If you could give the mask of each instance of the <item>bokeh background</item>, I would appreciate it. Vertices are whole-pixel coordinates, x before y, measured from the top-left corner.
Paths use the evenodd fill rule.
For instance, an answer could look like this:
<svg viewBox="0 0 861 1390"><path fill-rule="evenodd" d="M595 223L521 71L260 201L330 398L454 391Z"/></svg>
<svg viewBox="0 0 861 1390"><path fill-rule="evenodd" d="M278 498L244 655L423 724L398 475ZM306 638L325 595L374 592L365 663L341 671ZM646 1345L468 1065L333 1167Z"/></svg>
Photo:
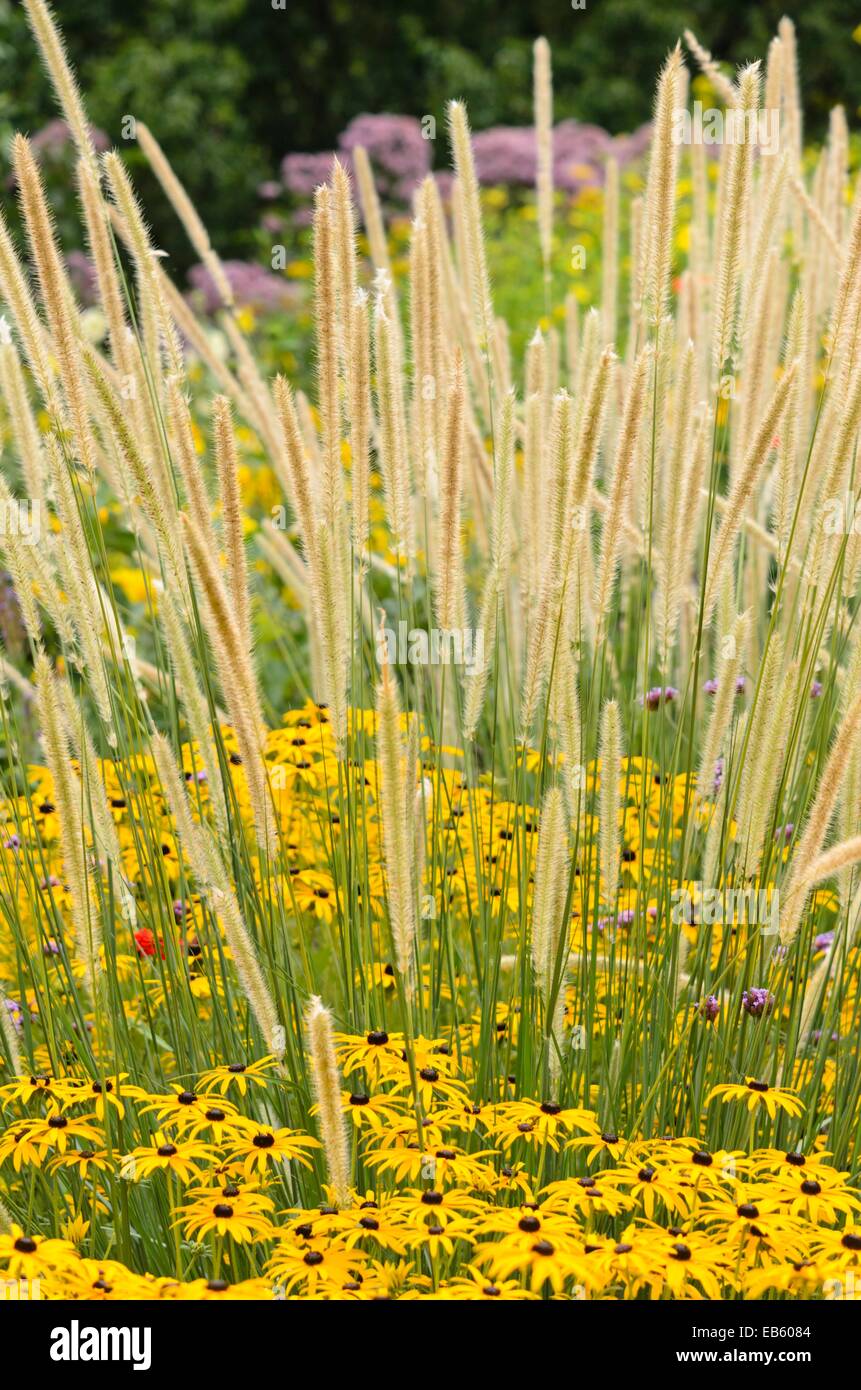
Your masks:
<svg viewBox="0 0 861 1390"><path fill-rule="evenodd" d="M281 10L269 0L62 0L56 6L92 119L111 143L121 143L122 117L131 113L149 123L193 197L222 255L253 259L266 197L272 198L285 155L334 149L349 123L361 113L433 114L441 126L445 103L453 94L467 99L473 128L528 124L531 118L531 43L542 32L553 43L556 121L574 117L617 135L634 131L648 119L656 70L668 47L688 24L715 54L733 63L763 54L782 12L795 19L803 61L803 97L812 139L824 133L829 106L858 91L860 7L845 0L716 5L710 1L586 0L586 9L574 10L568 0L306 0L285 0ZM0 150L15 127L34 135L49 128L44 140L46 164L61 163L65 154L49 129L57 114L17 0L0 0ZM129 145L147 212L176 272L187 272L192 255L136 149ZM77 220L58 195L57 211L66 243L76 235ZM431 159L439 167L447 160L445 140L436 141ZM58 170L57 189L66 183L65 171Z"/></svg>

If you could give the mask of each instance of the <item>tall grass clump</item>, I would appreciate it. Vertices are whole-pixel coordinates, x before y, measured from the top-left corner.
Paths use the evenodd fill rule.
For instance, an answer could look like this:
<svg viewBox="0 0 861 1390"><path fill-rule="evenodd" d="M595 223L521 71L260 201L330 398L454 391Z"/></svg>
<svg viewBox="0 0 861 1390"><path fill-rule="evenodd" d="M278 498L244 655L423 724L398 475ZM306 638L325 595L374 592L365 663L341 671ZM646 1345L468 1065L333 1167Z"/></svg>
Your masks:
<svg viewBox="0 0 861 1390"><path fill-rule="evenodd" d="M815 1297L854 1254L860 1143L861 671L857 450L860 415L861 201L841 111L821 152L804 151L793 24L783 19L766 58L730 77L691 33L670 52L657 78L652 146L641 190L607 165L601 304L580 317L557 274L550 47L534 45L537 217L530 255L543 279L522 362L497 311L467 108L450 102L451 192L429 177L416 191L405 274L396 274L367 153L335 167L313 198L313 380L269 377L220 258L154 134L139 123L138 143L218 292L217 341L172 283L121 155L98 156L55 22L44 0L25 0L34 37L77 148L77 191L103 332L75 298L32 144L21 135L11 145L22 237L0 216L3 430L0 548L19 628L0 656L3 833L0 864L0 1266L42 1277L52 1296L88 1298L97 1275L122 1297L484 1298ZM711 153L678 137L688 89L686 50L712 83L724 128L748 133ZM745 1218L760 1206L771 1214L766 1239ZM778 149L755 134L779 116Z"/></svg>

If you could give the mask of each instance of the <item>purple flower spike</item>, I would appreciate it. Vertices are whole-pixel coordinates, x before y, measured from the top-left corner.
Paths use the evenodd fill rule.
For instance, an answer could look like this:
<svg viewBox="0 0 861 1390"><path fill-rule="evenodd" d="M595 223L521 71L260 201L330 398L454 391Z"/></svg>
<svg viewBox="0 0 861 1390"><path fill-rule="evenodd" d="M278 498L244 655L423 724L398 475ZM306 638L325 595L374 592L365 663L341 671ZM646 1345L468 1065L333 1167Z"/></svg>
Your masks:
<svg viewBox="0 0 861 1390"><path fill-rule="evenodd" d="M22 1027L22 1011L21 1006L17 1001L7 998L4 1002L9 1015L11 1023L16 1030L20 1031Z"/></svg>
<svg viewBox="0 0 861 1390"><path fill-rule="evenodd" d="M742 998L742 1008L753 1017L771 1014L774 1003L774 997L766 988L754 988L744 991Z"/></svg>
<svg viewBox="0 0 861 1390"><path fill-rule="evenodd" d="M703 689L706 694L713 695L717 692L718 686L717 678L709 678L704 684Z"/></svg>
<svg viewBox="0 0 861 1390"><path fill-rule="evenodd" d="M720 1006L718 998L714 994L710 994L700 1006L700 1015L708 1021L713 1022L717 1017L720 1011Z"/></svg>

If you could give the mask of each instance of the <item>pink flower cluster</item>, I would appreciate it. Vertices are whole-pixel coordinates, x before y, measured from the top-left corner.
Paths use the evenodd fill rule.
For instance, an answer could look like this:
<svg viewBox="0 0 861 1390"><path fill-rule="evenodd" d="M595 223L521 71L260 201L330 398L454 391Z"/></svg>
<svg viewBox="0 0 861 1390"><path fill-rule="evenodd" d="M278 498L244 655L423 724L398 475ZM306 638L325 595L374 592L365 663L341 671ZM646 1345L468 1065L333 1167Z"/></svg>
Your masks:
<svg viewBox="0 0 861 1390"><path fill-rule="evenodd" d="M365 115L355 118L339 138L337 151L317 154L288 154L280 165L283 189L297 197L310 197L315 187L328 179L335 152L350 169L352 151L358 144L366 147L382 194L394 201L408 203L416 187L431 169L433 142L424 137L421 123L417 118L387 114ZM597 126L566 120L555 126L553 144L555 187L570 192L602 181L605 161L612 154L622 165L641 156L648 146L652 127L644 125L630 135L613 137ZM497 126L472 136L477 175L482 184L534 186L536 174L536 147L534 127ZM261 195L269 199L274 195L271 181L261 188Z"/></svg>

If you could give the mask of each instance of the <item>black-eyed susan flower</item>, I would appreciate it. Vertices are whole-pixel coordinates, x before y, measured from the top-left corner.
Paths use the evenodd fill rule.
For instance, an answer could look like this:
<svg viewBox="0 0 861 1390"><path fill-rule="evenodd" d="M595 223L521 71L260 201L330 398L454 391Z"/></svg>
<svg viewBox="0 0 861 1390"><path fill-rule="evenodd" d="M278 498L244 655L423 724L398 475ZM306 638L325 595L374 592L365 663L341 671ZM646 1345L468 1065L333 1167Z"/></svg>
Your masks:
<svg viewBox="0 0 861 1390"><path fill-rule="evenodd" d="M306 1295L313 1298L320 1290L335 1292L361 1277L363 1266L368 1257L361 1249L347 1247L344 1243L319 1241L314 1244L297 1245L289 1242L280 1244L269 1262L269 1274L289 1293L301 1288Z"/></svg>
<svg viewBox="0 0 861 1390"><path fill-rule="evenodd" d="M464 1265L464 1274L448 1280L432 1294L422 1295L422 1297L446 1301L482 1301L493 1302L516 1301L533 1301L538 1299L539 1295L524 1287L515 1279L492 1280L474 1264Z"/></svg>
<svg viewBox="0 0 861 1390"><path fill-rule="evenodd" d="M107 1149L82 1148L69 1148L52 1158L48 1165L48 1170L53 1173L59 1169L73 1170L84 1180L92 1173L113 1171L117 1165L116 1157L109 1154Z"/></svg>
<svg viewBox="0 0 861 1390"><path fill-rule="evenodd" d="M342 1091L342 1108L352 1126L358 1130L369 1129L379 1135L392 1125L401 1124L408 1105L407 1099L401 1096L383 1092L371 1093L360 1091ZM311 1113L316 1113L317 1106L313 1106Z"/></svg>
<svg viewBox="0 0 861 1390"><path fill-rule="evenodd" d="M159 1171L170 1173L187 1182L199 1175L201 1164L211 1161L216 1152L214 1147L196 1140L165 1137L164 1132L156 1132L151 1145L137 1147L122 1159L122 1171L136 1181L146 1178Z"/></svg>
<svg viewBox="0 0 861 1390"><path fill-rule="evenodd" d="M250 1062L237 1061L219 1065L202 1074L199 1079L199 1090L204 1093L215 1092L225 1095L231 1090L235 1090L243 1097L251 1087L265 1087L269 1082L272 1070L277 1064L274 1056L266 1056Z"/></svg>
<svg viewBox="0 0 861 1390"><path fill-rule="evenodd" d="M444 1191L437 1188L417 1189L408 1187L394 1199L392 1204L396 1215L405 1221L416 1226L433 1225L444 1225L465 1215L475 1215L481 1208L481 1202L468 1192L457 1188L450 1188Z"/></svg>
<svg viewBox="0 0 861 1390"><path fill-rule="evenodd" d="M4 1262L7 1276L31 1280L38 1279L51 1270L65 1265L78 1257L70 1241L46 1238L26 1233L24 1229L13 1222L8 1231L0 1234L0 1261Z"/></svg>
<svg viewBox="0 0 861 1390"><path fill-rule="evenodd" d="M52 1110L44 1119L30 1121L29 1141L45 1153L52 1150L58 1153L64 1153L72 1140L80 1140L90 1144L95 1148L103 1146L103 1134L90 1122L93 1117L83 1116L70 1116L61 1112Z"/></svg>
<svg viewBox="0 0 861 1390"><path fill-rule="evenodd" d="M659 1202L671 1214L686 1215L690 1209L692 1201L690 1186L678 1171L666 1165L659 1165L648 1160L641 1162L635 1160L622 1163L615 1168L602 1170L600 1177L600 1186L621 1187L634 1201L641 1205L647 1218L652 1219Z"/></svg>
<svg viewBox="0 0 861 1390"><path fill-rule="evenodd" d="M405 1041L402 1034L392 1033L382 1028L372 1028L364 1037L336 1033L335 1038L339 1065L343 1075L347 1077L360 1070L366 1071L375 1083L382 1077L389 1077L396 1067L399 1071L405 1048Z"/></svg>
<svg viewBox="0 0 861 1390"><path fill-rule="evenodd" d="M231 1146L230 1155L232 1160L240 1162L245 1175L250 1178L256 1171L261 1175L271 1168L285 1163L296 1162L305 1168L310 1167L308 1150L321 1148L320 1142L315 1138L287 1128L278 1129L247 1122L244 1136Z"/></svg>
<svg viewBox="0 0 861 1390"><path fill-rule="evenodd" d="M778 1087L771 1087L766 1082L750 1077L743 1083L722 1083L712 1088L707 1099L707 1103L719 1096L724 1104L734 1101L744 1102L749 1111L754 1112L760 1107L765 1109L772 1120L780 1110L795 1118L802 1114L805 1107L801 1099L791 1091Z"/></svg>
<svg viewBox="0 0 861 1390"><path fill-rule="evenodd" d="M525 1279L527 1286L536 1293L549 1286L555 1294L561 1294L567 1285L583 1283L587 1276L585 1246L582 1241L569 1236L554 1234L553 1238L540 1231L534 1234L518 1231L497 1242L486 1242L475 1245L474 1262L496 1279L505 1279L518 1275Z"/></svg>
<svg viewBox="0 0 861 1390"><path fill-rule="evenodd" d="M220 1237L227 1237L239 1244L271 1238L273 1231L269 1215L275 1204L261 1193L246 1190L233 1193L220 1194L214 1199L210 1196L193 1199L182 1206L176 1220L189 1239L201 1239L213 1232Z"/></svg>

